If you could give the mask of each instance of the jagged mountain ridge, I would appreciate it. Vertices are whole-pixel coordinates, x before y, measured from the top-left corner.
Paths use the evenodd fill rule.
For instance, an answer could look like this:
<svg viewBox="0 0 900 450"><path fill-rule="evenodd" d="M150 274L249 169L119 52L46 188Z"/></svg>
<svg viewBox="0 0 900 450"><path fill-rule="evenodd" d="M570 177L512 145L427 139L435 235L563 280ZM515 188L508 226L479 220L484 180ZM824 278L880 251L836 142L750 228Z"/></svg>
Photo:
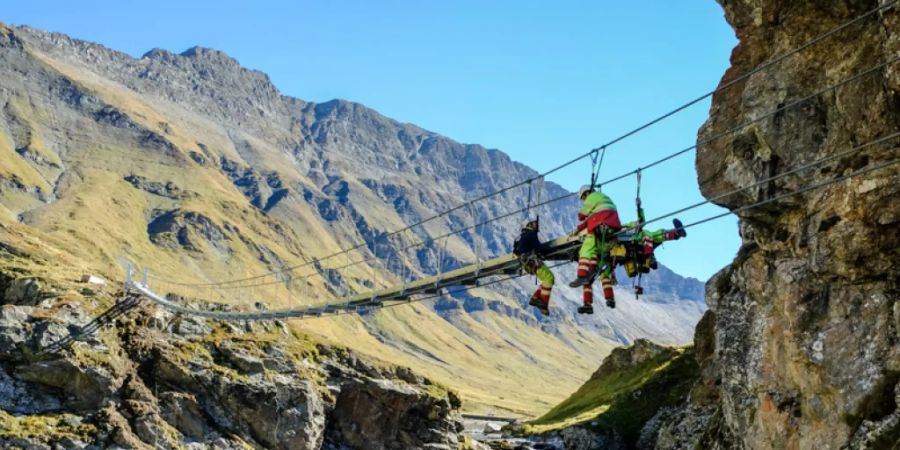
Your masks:
<svg viewBox="0 0 900 450"><path fill-rule="evenodd" d="M2 113L0 151L4 152L2 202L13 230L49 240L90 267L114 277L113 262L122 251L136 261L152 261L154 274L175 279L212 280L240 277L297 264L413 222L471 198L533 176L535 172L496 150L461 144L409 124L395 122L359 104L338 100L317 104L281 95L264 74L242 68L236 61L215 50L193 48L180 55L153 49L139 59L59 34L20 27L2 29ZM665 341L684 341L703 308L695 283L661 271L659 284L649 280L645 302L622 301L619 309L588 318L572 315L578 294L558 288L554 317L543 321L521 306L535 285L527 279L452 297L436 304L382 313L362 320L352 318L296 324L305 330L396 362L409 364L450 385L479 372L470 401L481 404L497 403L497 384L509 384L508 376L545 380L554 393L539 393L526 402L550 402L573 389L613 344L644 336ZM322 274L305 280L291 280L296 296L275 290L259 293L272 299L271 307L327 300L349 288L357 291L399 279L379 267L362 266L338 273L322 266L301 275ZM507 252L524 214L448 240L443 266L450 267L476 257ZM399 252L395 245L377 248L381 258L418 276L438 269L434 251ZM560 235L574 226L574 203L567 202L541 214L545 237ZM473 221L463 211L399 237L403 243L438 235ZM512 191L475 209L481 219L525 206L525 191ZM564 194L560 187L547 182L544 199ZM526 410L525 403L507 400L506 408ZM376 250L372 244L352 257L366 257ZM424 335L415 324L435 331ZM562 376L553 367L568 368ZM176 289L159 283L158 289Z"/></svg>

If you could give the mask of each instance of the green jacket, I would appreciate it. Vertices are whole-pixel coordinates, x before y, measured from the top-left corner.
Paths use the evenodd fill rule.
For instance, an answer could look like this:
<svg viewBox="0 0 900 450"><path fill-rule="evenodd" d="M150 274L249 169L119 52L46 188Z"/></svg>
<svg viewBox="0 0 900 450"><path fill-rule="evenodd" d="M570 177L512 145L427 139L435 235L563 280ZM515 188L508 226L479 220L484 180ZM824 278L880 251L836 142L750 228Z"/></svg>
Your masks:
<svg viewBox="0 0 900 450"><path fill-rule="evenodd" d="M599 191L594 191L587 196L584 201L583 206L579 213L579 219L583 220L587 217L596 212L609 209L615 210L616 207L611 198Z"/></svg>

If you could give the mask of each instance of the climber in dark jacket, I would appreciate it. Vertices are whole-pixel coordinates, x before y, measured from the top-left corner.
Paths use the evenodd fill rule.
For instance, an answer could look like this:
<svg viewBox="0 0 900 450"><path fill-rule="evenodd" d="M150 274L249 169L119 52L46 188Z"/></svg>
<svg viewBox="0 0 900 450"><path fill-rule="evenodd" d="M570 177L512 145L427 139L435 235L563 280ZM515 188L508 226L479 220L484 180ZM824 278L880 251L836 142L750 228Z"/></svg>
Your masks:
<svg viewBox="0 0 900 450"><path fill-rule="evenodd" d="M525 272L536 276L541 283L530 299L529 305L537 307L543 315L549 315L549 302L551 293L555 280L554 274L544 262L543 258L548 248L546 244L541 242L539 238L539 220L533 220L528 222L523 226L520 236L515 242L513 251L519 258L522 268Z"/></svg>

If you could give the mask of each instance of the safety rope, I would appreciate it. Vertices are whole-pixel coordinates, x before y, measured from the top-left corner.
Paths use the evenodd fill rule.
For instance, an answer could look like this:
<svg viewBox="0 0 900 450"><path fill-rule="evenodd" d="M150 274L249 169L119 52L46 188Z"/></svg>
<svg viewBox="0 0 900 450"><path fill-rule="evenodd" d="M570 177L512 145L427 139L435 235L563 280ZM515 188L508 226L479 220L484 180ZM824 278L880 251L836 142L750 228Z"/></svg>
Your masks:
<svg viewBox="0 0 900 450"><path fill-rule="evenodd" d="M643 229L644 213L642 206L641 195L640 196L641 186L641 170L637 170L636 175L636 207L638 232Z"/></svg>
<svg viewBox="0 0 900 450"><path fill-rule="evenodd" d="M545 179L542 177L538 179L541 181L537 190L536 201L537 204L540 204L545 184ZM538 233L540 233L540 211L538 206L535 206L536 213L535 214L535 220L538 224Z"/></svg>
<svg viewBox="0 0 900 450"><path fill-rule="evenodd" d="M635 227L635 237L639 236L642 234L645 218L640 195L641 185L641 170L636 170L636 207L637 219ZM632 278L632 289L634 290L636 300L638 297L638 290L637 288L640 284L643 273L639 264L639 260L636 248L632 248L633 263L637 271L637 276Z"/></svg>
<svg viewBox="0 0 900 450"><path fill-rule="evenodd" d="M525 220L528 220L530 217L530 213L532 198L532 183L530 180L527 184L528 189L526 206L525 211Z"/></svg>
<svg viewBox="0 0 900 450"><path fill-rule="evenodd" d="M590 154L591 164L591 169L590 188L593 189L598 187L597 182L598 177L600 169L601 169L606 150L607 145L605 145L595 150Z"/></svg>
<svg viewBox="0 0 900 450"><path fill-rule="evenodd" d="M540 182L539 187L537 191L536 200L537 203L540 203L545 186L545 178L540 176L539 180Z"/></svg>
<svg viewBox="0 0 900 450"><path fill-rule="evenodd" d="M437 264L436 271L435 275L440 275L443 270L443 261L445 248L441 244L442 240L436 240L435 243L437 247ZM443 240L444 244L446 244L446 240Z"/></svg>
<svg viewBox="0 0 900 450"><path fill-rule="evenodd" d="M472 220L473 227L472 230L474 234L472 236L474 250L477 263L479 264L481 263L482 255L481 249L482 245L483 237L479 232L477 226L478 219L474 204L469 204L468 208L469 214Z"/></svg>
<svg viewBox="0 0 900 450"><path fill-rule="evenodd" d="M376 268L376 264L378 260L378 244L377 240L373 237L373 254L374 258L373 260L373 264L370 264L371 269L373 286L373 291L377 286L377 278L378 276Z"/></svg>

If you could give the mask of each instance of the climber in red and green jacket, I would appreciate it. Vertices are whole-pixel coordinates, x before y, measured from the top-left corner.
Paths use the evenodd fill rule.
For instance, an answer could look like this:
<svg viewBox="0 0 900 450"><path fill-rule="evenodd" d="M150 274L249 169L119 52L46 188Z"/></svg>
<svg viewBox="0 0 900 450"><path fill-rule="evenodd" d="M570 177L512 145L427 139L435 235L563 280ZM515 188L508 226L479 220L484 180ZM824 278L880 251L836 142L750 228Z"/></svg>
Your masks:
<svg viewBox="0 0 900 450"><path fill-rule="evenodd" d="M581 222L571 235L585 234L583 242L579 252L579 262L576 280L570 283L570 287L583 286L583 306L578 308L578 312L582 314L593 314L593 301L592 284L599 264L602 270L601 281L607 306L615 308L615 301L612 286L612 266L607 255L609 246L608 241L613 238L612 234L622 228L615 204L608 196L590 186L586 185L579 190L579 196L584 205L578 214L578 218Z"/></svg>

